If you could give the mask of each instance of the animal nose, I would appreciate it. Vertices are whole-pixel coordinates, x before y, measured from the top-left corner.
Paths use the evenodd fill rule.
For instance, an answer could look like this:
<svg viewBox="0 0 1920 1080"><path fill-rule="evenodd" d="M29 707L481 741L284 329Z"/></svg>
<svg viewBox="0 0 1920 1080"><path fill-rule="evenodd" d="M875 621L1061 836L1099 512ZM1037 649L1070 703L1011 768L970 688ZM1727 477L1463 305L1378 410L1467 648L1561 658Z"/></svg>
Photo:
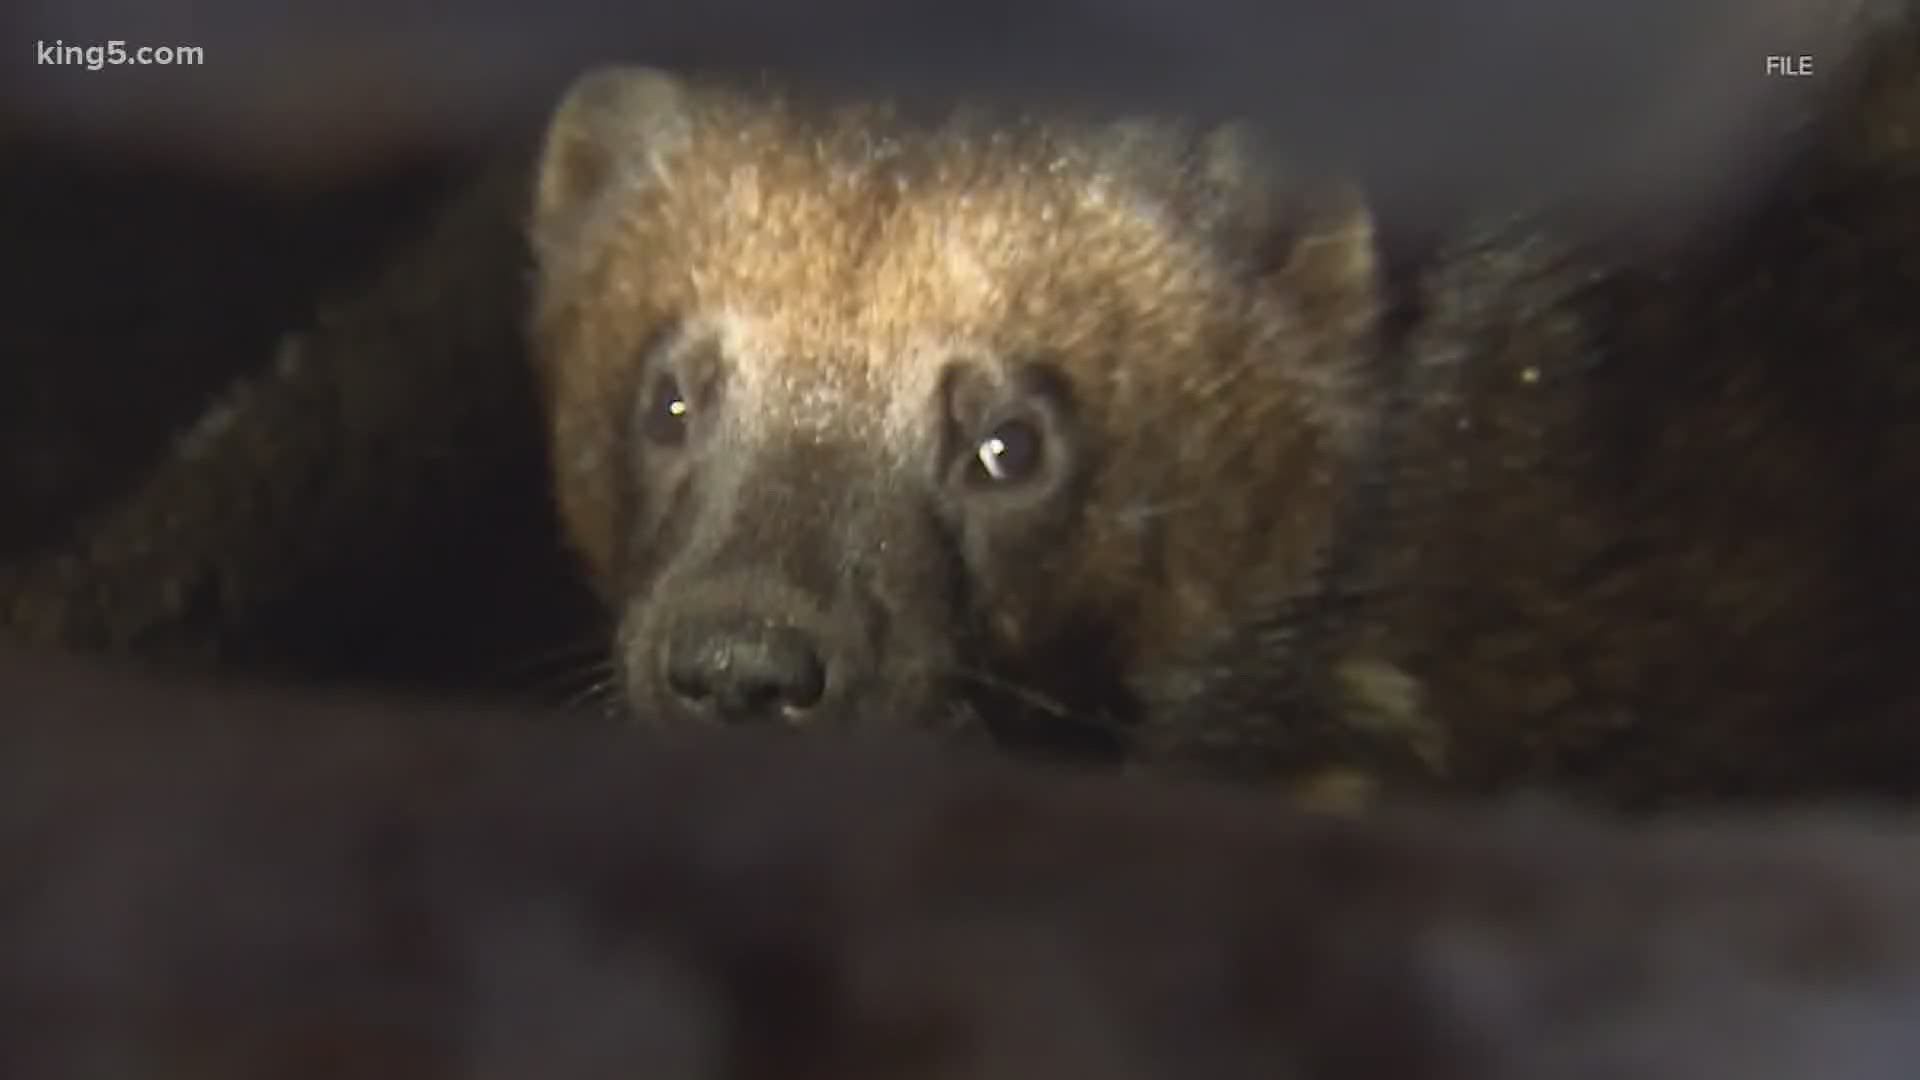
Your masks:
<svg viewBox="0 0 1920 1080"><path fill-rule="evenodd" d="M707 620L684 623L666 635L663 680L676 707L699 716L734 723L793 723L821 702L827 689L827 665L815 637L795 627L760 622Z"/></svg>

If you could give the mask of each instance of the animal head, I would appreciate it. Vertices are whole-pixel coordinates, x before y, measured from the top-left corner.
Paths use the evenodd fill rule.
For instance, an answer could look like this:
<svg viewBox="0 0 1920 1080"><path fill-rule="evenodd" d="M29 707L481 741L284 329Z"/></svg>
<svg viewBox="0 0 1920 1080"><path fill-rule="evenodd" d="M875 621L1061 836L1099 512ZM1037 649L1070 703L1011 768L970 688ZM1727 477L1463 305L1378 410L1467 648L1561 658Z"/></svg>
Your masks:
<svg viewBox="0 0 1920 1080"><path fill-rule="evenodd" d="M1372 221L1351 188L1286 175L1238 128L959 112L931 122L878 104L823 104L761 87L698 82L646 69L606 69L581 78L554 115L540 162L531 227L537 262L536 357L549 415L558 507L569 535L618 618L616 661L631 705L646 717L848 727L912 719L1040 743L1063 741L1112 748L1190 723L1250 648L1269 674L1289 663L1275 619L1313 594L1333 538L1342 469L1368 431L1366 384L1379 312Z"/></svg>

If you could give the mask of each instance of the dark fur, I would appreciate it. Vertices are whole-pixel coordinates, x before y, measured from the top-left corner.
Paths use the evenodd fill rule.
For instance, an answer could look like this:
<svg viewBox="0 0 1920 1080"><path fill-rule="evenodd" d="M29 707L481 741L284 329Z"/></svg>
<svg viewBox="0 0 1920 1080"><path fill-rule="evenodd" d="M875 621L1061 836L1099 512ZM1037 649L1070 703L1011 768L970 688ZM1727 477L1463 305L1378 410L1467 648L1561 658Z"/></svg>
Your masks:
<svg viewBox="0 0 1920 1080"><path fill-rule="evenodd" d="M1699 1080L1896 1080L1920 1057L1920 845L1908 824L1838 819L1671 824L1639 833L1539 811L1348 818L1297 814L1265 800L1122 780L1066 777L894 748L716 741L658 744L639 733L543 728L521 718L190 692L0 657L0 1072L15 1080L348 1076L363 1078L900 1077L1383 1080Z"/></svg>
<svg viewBox="0 0 1920 1080"><path fill-rule="evenodd" d="M197 420L120 480L129 491L76 521L7 522L44 528L52 541L0 564L0 637L70 650L117 653L305 678L471 686L534 651L552 651L555 625L577 628L590 603L558 539L545 498L542 431L524 348L527 176L517 164L464 183L446 207L395 230L405 239L362 283L320 303L238 382L205 406ZM131 354L97 358L94 393L128 392L108 377L115 364L166 363L164 355ZM57 338L60 346L20 362L50 366L94 341ZM49 410L42 425L98 423L93 413ZM215 346L182 334L172 349ZM215 315L185 311L182 322Z"/></svg>

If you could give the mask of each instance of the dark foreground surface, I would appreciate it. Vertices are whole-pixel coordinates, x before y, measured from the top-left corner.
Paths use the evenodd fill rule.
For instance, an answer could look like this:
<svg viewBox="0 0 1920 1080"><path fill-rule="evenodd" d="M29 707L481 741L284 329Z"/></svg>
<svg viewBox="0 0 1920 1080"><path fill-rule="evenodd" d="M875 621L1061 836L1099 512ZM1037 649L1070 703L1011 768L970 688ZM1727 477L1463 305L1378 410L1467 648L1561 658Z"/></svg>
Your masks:
<svg viewBox="0 0 1920 1080"><path fill-rule="evenodd" d="M13 1078L270 1077L1042 1077L1878 1080L1909 1077L1920 1048L1920 832L1863 819L1676 823L1640 833L1538 811L1305 816L1265 800L939 758L901 747L723 741L666 745L509 717L165 689L17 656L0 665L0 1074Z"/></svg>

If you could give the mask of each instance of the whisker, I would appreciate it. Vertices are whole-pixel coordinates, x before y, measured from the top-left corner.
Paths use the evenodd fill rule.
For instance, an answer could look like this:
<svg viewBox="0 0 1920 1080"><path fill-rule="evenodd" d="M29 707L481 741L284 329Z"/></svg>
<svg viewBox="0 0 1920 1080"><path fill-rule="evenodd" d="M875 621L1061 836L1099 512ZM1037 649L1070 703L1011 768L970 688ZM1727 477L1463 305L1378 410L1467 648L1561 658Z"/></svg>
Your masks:
<svg viewBox="0 0 1920 1080"><path fill-rule="evenodd" d="M578 698L596 686L609 680L615 674L612 662L606 659L598 659L572 668L559 671L542 680L524 685L524 691L536 697L549 701Z"/></svg>
<svg viewBox="0 0 1920 1080"><path fill-rule="evenodd" d="M1126 506L1115 512L1114 516L1124 520L1130 524L1136 524L1151 518L1162 517L1200 505L1205 501L1201 496L1189 496L1183 498L1166 500L1159 502L1145 502Z"/></svg>
<svg viewBox="0 0 1920 1080"><path fill-rule="evenodd" d="M964 680L1011 697L1030 707L1062 719L1071 719L1071 711L1066 704L1042 691L980 669L965 667L954 667L951 673Z"/></svg>
<svg viewBox="0 0 1920 1080"><path fill-rule="evenodd" d="M587 711L592 710L600 712L604 718L612 718L617 715L620 697L617 691L618 684L611 661L598 666L593 678L564 699L560 707L564 712Z"/></svg>
<svg viewBox="0 0 1920 1080"><path fill-rule="evenodd" d="M1127 725L1115 717L1103 712L1090 713L1073 707L1060 699L1042 690L976 668L956 667L951 669L956 677L1005 695L1052 718L1071 723L1096 731L1108 733L1121 733L1127 730ZM976 716L976 720L984 727L984 719Z"/></svg>
<svg viewBox="0 0 1920 1080"><path fill-rule="evenodd" d="M583 662L603 659L609 651L608 636L599 634L594 634L542 649L508 662L494 673L493 679L502 683L545 681L555 667L561 668L561 678L578 672Z"/></svg>

